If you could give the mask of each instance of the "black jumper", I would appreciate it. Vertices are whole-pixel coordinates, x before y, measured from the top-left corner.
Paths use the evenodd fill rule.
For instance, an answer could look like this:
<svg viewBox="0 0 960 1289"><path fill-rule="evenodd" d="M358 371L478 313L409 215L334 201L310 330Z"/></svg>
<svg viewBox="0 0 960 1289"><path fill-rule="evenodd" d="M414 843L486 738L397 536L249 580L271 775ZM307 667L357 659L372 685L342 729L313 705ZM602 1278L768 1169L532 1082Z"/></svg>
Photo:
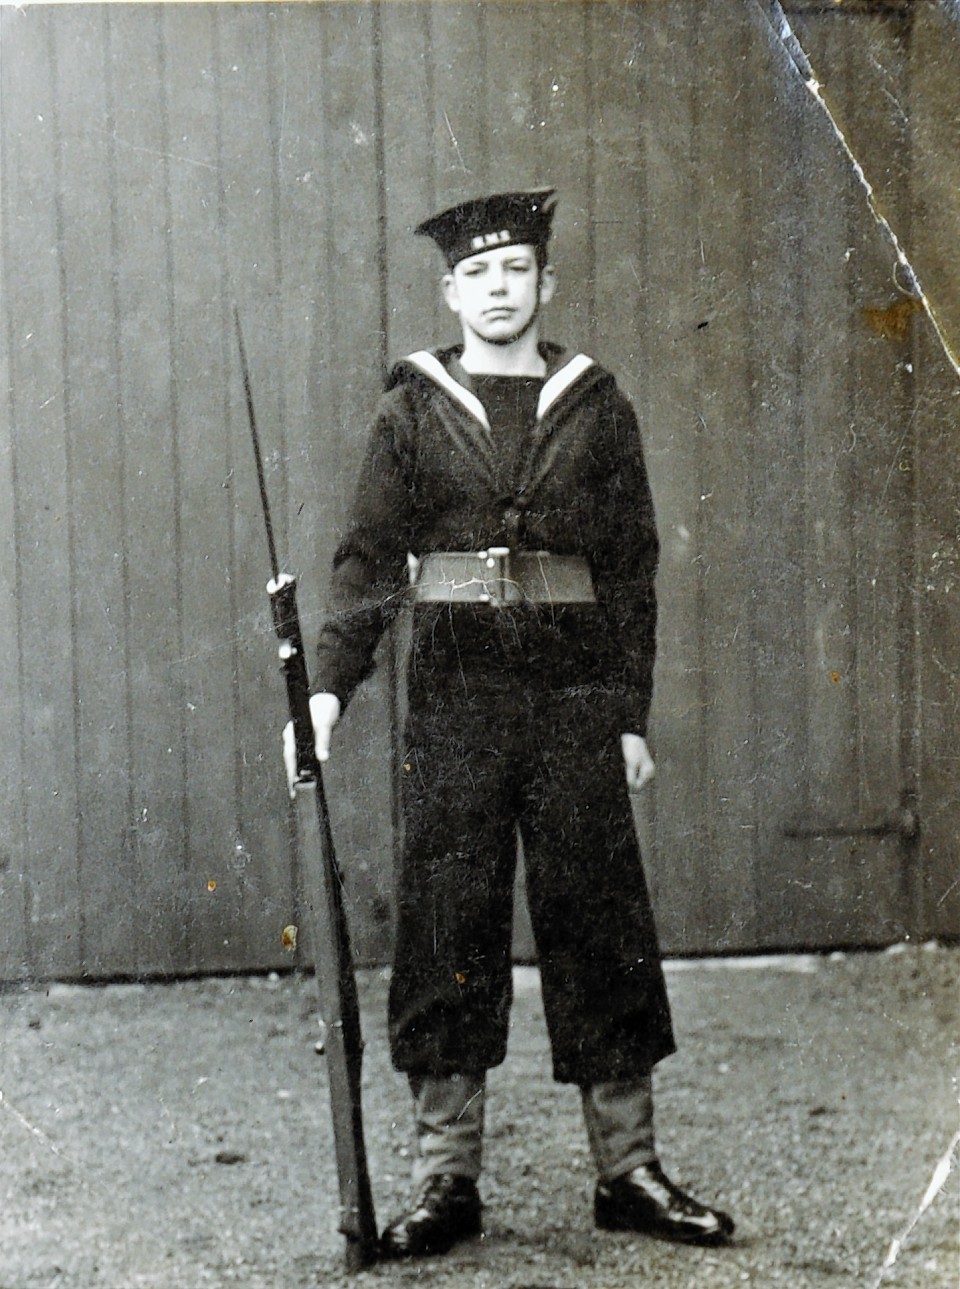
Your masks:
<svg viewBox="0 0 960 1289"><path fill-rule="evenodd" d="M433 551L476 551L494 546L587 557L593 575L597 604L497 606L415 603L400 763L403 831L398 882L397 936L388 1014L395 1067L413 1074L480 1072L504 1060L511 995L510 948L517 829L521 834L555 1078L580 1085L637 1078L675 1049L656 934L623 772L620 734L646 732L655 651L657 535L637 421L613 377L590 359L545 344L546 379L470 377L459 364L459 349L413 355L394 366L372 433L344 537L334 557L331 614L320 635L317 689L336 693L344 704L371 669L377 641L407 597L408 552L420 558Z"/></svg>

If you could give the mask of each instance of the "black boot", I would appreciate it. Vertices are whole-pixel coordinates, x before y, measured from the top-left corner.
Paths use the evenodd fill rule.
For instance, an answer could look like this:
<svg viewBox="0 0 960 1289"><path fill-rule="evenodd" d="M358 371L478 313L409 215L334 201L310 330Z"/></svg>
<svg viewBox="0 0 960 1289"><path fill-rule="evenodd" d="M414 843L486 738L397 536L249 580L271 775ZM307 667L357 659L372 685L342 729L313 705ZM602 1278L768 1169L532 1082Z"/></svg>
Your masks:
<svg viewBox="0 0 960 1289"><path fill-rule="evenodd" d="M481 1230L481 1205L476 1183L468 1178L442 1173L428 1179L420 1193L412 1211L397 1218L383 1232L380 1239L382 1255L387 1258L401 1258L444 1253L456 1242L478 1234Z"/></svg>
<svg viewBox="0 0 960 1289"><path fill-rule="evenodd" d="M637 1168L611 1181L599 1183L595 1191L594 1212L596 1225L604 1230L638 1232L689 1244L714 1245L727 1243L734 1230L734 1222L727 1214L707 1207L682 1191L664 1175L658 1161Z"/></svg>

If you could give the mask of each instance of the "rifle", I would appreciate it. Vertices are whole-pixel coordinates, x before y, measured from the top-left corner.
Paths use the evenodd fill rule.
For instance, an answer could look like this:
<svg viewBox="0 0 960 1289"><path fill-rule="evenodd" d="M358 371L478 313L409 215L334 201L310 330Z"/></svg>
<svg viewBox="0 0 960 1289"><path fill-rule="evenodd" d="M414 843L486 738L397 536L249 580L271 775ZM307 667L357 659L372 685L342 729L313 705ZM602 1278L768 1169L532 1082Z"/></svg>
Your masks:
<svg viewBox="0 0 960 1289"><path fill-rule="evenodd" d="M340 1199L339 1231L346 1237L345 1266L350 1273L374 1262L377 1250L377 1231L363 1136L361 1088L362 1041L358 999L340 871L336 861L321 768L315 753L314 731L309 704L310 690L296 596L296 578L279 570L245 348L238 309L234 313L243 382L273 576L267 587L286 688L296 752L296 773L293 788L303 872L304 897L309 925L307 952L312 954L322 1016L326 1024L325 1041Z"/></svg>

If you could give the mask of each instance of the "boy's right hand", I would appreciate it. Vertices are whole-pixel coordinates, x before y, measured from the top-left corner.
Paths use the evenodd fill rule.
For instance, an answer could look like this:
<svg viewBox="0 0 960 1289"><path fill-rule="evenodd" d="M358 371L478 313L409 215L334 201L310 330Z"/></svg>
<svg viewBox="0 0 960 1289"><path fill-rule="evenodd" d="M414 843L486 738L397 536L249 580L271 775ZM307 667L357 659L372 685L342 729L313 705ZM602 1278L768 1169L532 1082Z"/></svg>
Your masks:
<svg viewBox="0 0 960 1289"><path fill-rule="evenodd" d="M309 703L315 738L315 752L318 760L322 763L329 759L332 734L333 730L339 719L341 708L340 699L334 694L325 692L312 695ZM292 799L296 780L296 750L292 720L284 727L282 739L283 743L283 755L289 791Z"/></svg>

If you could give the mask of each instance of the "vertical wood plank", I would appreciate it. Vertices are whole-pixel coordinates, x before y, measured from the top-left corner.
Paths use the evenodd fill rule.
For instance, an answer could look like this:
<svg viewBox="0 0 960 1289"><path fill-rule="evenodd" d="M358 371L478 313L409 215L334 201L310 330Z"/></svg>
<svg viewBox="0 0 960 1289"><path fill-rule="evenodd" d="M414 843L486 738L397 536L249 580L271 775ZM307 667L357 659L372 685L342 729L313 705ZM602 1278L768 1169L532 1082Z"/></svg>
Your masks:
<svg viewBox="0 0 960 1289"><path fill-rule="evenodd" d="M857 804L847 770L855 742L854 714L848 701L855 664L855 641L848 627L854 554L848 522L842 522L850 490L850 391L845 375L850 317L850 272L847 256L849 226L845 198L848 176L816 113L808 108L797 125L805 168L821 176L815 209L800 230L804 259L819 266L815 282L805 273L798 286L805 336L796 360L803 392L799 433L803 449L803 510L797 517L803 527L804 600L801 763L804 768L795 806L785 822L807 829L830 817L855 819ZM790 876L770 872L764 907L757 915L771 934L777 925L790 925L799 943L808 941L818 920L837 907L845 877L840 846L804 840L784 842Z"/></svg>
<svg viewBox="0 0 960 1289"><path fill-rule="evenodd" d="M315 627L324 615L331 558L344 519L380 391L386 339L380 283L385 272L380 223L380 86L375 82L379 17L374 6L345 5L289 11L282 29L281 61L290 85L285 111L285 133L290 151L281 160L294 169L285 175L282 238L288 388L300 392L300 402L288 401L291 554L309 574L303 581L302 608L306 627ZM335 837L350 900L355 954L365 960L382 955L387 937L392 869L392 802L391 692L393 677L389 639L381 645L376 673L354 699L337 732L336 754L326 772ZM321 204L316 198L316 185L295 184L296 174L323 176ZM304 278L310 291L298 296Z"/></svg>
<svg viewBox="0 0 960 1289"><path fill-rule="evenodd" d="M739 944L779 947L792 932L795 906L807 899L807 883L803 879L781 882L784 818L794 814L805 765L804 724L796 690L804 684L805 529L807 501L804 476L808 432L802 416L809 404L814 426L823 423L825 407L811 398L803 380L802 347L818 333L815 315L823 300L811 301L808 292L812 256L804 234L809 221L809 176L823 164L804 127L812 115L810 97L791 71L763 16L756 10L749 33L756 54L740 88L750 129L749 148L757 162L750 175L751 208L749 225L744 231L750 287L748 372L757 392L751 403L752 433L746 460L749 540L746 551L745 614L751 654L750 678L743 678L752 716L753 810L743 821L750 857L738 927ZM786 891L788 905L770 917L770 890ZM842 207L821 212L834 237ZM823 184L829 193L833 171Z"/></svg>
<svg viewBox="0 0 960 1289"><path fill-rule="evenodd" d="M20 123L17 109L23 100L11 101L8 96L9 84L0 64L0 291L6 303L0 340L0 377L5 417L0 435L0 672L0 713L6 734L0 745L0 791L8 805L0 817L0 980L14 980L29 975L23 803L25 795L23 775L24 713L21 636L22 575L21 566L16 427L20 405L13 377L15 353L23 342L20 300L26 284L18 269L13 250L12 228L20 208L20 189L11 160ZM19 48L22 14L7 8L0 11L0 51Z"/></svg>
<svg viewBox="0 0 960 1289"><path fill-rule="evenodd" d="M431 46L433 62L433 90L435 107L431 153L435 160L434 207L442 209L468 196L490 190L492 178L488 166L484 116L477 106L486 99L487 72L486 12L491 6L453 3L431 6ZM438 328L433 344L451 344L460 342L460 332L451 314L443 307L438 310ZM436 265L435 252L430 252L429 264Z"/></svg>
<svg viewBox="0 0 960 1289"><path fill-rule="evenodd" d="M382 6L384 191L387 195L387 277L389 292L389 352L392 359L434 343L434 337L450 329L438 287L440 263L432 243L411 233L420 221L438 209L436 141L442 117L437 106L433 19L439 7L428 2Z"/></svg>
<svg viewBox="0 0 960 1289"><path fill-rule="evenodd" d="M223 341L232 321L219 237L219 128L215 14L212 6L171 7L163 10L164 91L171 153L168 171L170 225L168 306L172 332L171 369L175 393L176 459L169 464L176 473L180 532L178 595L182 604L182 652L178 665L184 757L185 847L180 877L186 933L183 952L190 970L224 970L236 963L238 943L255 962L260 956L247 936L243 915L251 855L240 833L235 760L234 606L231 585L231 490L234 453L223 431L224 398L233 367Z"/></svg>
<svg viewBox="0 0 960 1289"><path fill-rule="evenodd" d="M566 122L564 134L573 136L566 163L582 192L582 209L578 213L579 243L571 249L573 260L583 264L582 315L592 352L614 371L643 420L648 344L646 304L641 265L645 268L650 264L647 199L652 170L651 139L666 123L651 112L650 83L658 71L656 62L640 53L655 26L641 9L602 4L584 7L585 29L572 35L582 49L582 58L573 64L562 62L562 48L558 50L556 84L564 87L580 82Z"/></svg>
<svg viewBox="0 0 960 1289"><path fill-rule="evenodd" d="M755 372L751 369L752 319L751 237L759 159L752 148L751 79L763 74L748 17L739 6L729 4L697 9L696 65L722 66L727 74L693 78L698 98L699 149L706 166L696 177L697 246L703 270L700 318L679 317L677 335L699 335L694 352L701 393L694 406L702 429L697 436L700 486L690 532L696 532L701 598L700 710L704 726L704 754L698 766L706 793L697 823L697 903L685 913L696 943L720 949L737 946L742 936L742 903L737 892L749 875L753 859L755 724L752 706L751 600L750 553L756 536L751 529L751 481L749 472L755 416Z"/></svg>
<svg viewBox="0 0 960 1289"><path fill-rule="evenodd" d="M617 143L595 102L597 87L591 61L590 5L548 6L542 13L531 5L523 9L528 25L516 31L511 7L491 6L504 25L494 32L492 48L509 50L516 61L507 84L511 90L507 112L492 99L489 108L491 122L510 121L511 135L495 134L495 156L508 159L516 154L516 172L507 171L511 186L556 186L558 197L550 255L557 269L557 293L544 316L544 336L575 351L583 350L602 361L606 355L597 347L598 335L604 332L597 319L594 241L594 157L598 150L618 155ZM604 301L604 326L610 326L610 301ZM497 68L493 79L497 89L501 88L503 73ZM598 12L607 12L607 5L597 5Z"/></svg>
<svg viewBox="0 0 960 1289"><path fill-rule="evenodd" d="M696 325L705 316L700 298L712 283L700 251L697 180L707 162L701 155L700 98L688 72L701 59L701 32L692 17L640 6L630 27L611 9L609 40L617 48L619 75L608 91L625 137L632 121L638 152L633 162L623 146L609 157L606 148L598 150L598 219L607 219L607 200L616 202L626 176L635 209L623 208L608 232L598 223L598 271L610 255L618 270L600 299L623 297L633 303L627 317L614 316L605 331L622 346L624 375L639 412L661 540L658 647L650 737L658 774L634 803L663 946L673 952L698 942L698 897L688 898L701 882L702 830L709 825L704 709L705 669L703 665L704 584L698 519L706 489L701 478L699 401L703 395L698 360L702 337ZM604 86L611 72L599 68L594 83Z"/></svg>
<svg viewBox="0 0 960 1289"><path fill-rule="evenodd" d="M112 70L117 174L121 176L116 202L115 305L119 342L119 402L123 412L128 526L126 548L129 570L128 617L133 818L129 819L123 872L137 896L129 930L132 971L145 974L186 970L191 964L187 942L189 893L185 867L186 842L184 648L181 559L182 555L178 444L181 429L172 372L173 336L169 171L173 149L164 88L166 73L161 9L129 7L109 9L109 59Z"/></svg>
<svg viewBox="0 0 960 1289"><path fill-rule="evenodd" d="M917 394L907 346L874 335L867 323L869 309L897 302L892 280L896 252L869 215L859 182L848 186L850 240L860 267L852 294L847 377L851 387L851 420L859 436L851 456L852 474L849 507L855 561L851 617L857 640L855 675L856 739L851 769L857 780L857 819L868 822L896 812L916 776L910 767L914 678L913 671L914 617L912 604L915 446L913 409ZM884 205L895 224L908 228L909 128L897 103L906 97L905 60L910 25L890 17L879 17L858 43L847 39L838 100L845 118L856 122L856 134L870 130L879 153L886 157ZM880 842L866 836L852 838L847 861L861 880L847 889L847 921L858 943L888 943L909 933L914 901L911 897L914 857L895 834ZM859 51L865 44L874 48L873 60L885 66L890 97L883 96L884 111L871 102L869 64Z"/></svg>
<svg viewBox="0 0 960 1289"><path fill-rule="evenodd" d="M115 181L106 59L106 18L103 10L79 9L59 14L52 28L64 126L60 166L61 251L64 267L65 380L73 557L76 700L73 725L78 767L77 860L84 972L95 977L124 971L129 964L128 924L138 893L121 866L128 795L129 730L125 698L124 577L125 506L122 445L114 381L115 350L112 257L111 193Z"/></svg>
<svg viewBox="0 0 960 1289"><path fill-rule="evenodd" d="M930 327L920 329L913 350L922 396L917 405L915 463L918 501L914 539L920 636L918 666L921 707L919 714L918 806L922 832L917 847L919 885L916 935L955 938L960 924L960 831L957 827L960 763L956 732L960 718L960 537L956 520L960 510L960 477L956 465L956 446L960 424L960 385Z"/></svg>
<svg viewBox="0 0 960 1289"><path fill-rule="evenodd" d="M286 571L300 572L299 565L288 563L286 488L288 472L284 385L282 281L277 151L284 92L272 79L279 60L272 32L272 10L253 5L243 10L217 9L222 255L231 289L242 319L279 551ZM248 958L265 966L281 957L279 938L283 926L296 922L292 819L287 809L278 741L285 718L285 700L276 658L276 646L265 588L270 572L234 335L230 334L229 433L235 467L230 492L233 505L233 579L238 631L236 709L237 774L240 796L240 843L251 860L243 886L242 941Z"/></svg>
<svg viewBox="0 0 960 1289"><path fill-rule="evenodd" d="M455 3L432 6L431 22L436 112L432 152L436 159L436 204L440 209L460 199L469 191L483 192L489 184L488 155L485 141L486 123L478 105L485 101L487 92L486 6Z"/></svg>
<svg viewBox="0 0 960 1289"><path fill-rule="evenodd" d="M76 707L71 532L73 521L68 464L66 381L65 284L62 238L63 209L60 187L64 122L54 41L56 12L16 14L16 27L4 26L5 139L9 152L7 175L16 214L8 226L10 307L16 307L17 327L10 367L11 384L24 394L17 400L11 432L15 441L23 653L20 680L24 710L23 780L24 788L24 891L29 919L27 948L32 972L40 977L78 972L82 955L79 910L76 749L74 719ZM17 45L15 58L11 47L14 30Z"/></svg>
<svg viewBox="0 0 960 1289"><path fill-rule="evenodd" d="M960 438L960 385L929 325L917 317L913 350L917 384L915 473L916 505L914 537L915 583L912 589L917 613L918 702L913 715L918 737L917 766L921 835L918 847L919 885L916 935L955 937L960 926L960 829L956 826L960 804L960 752L954 732L960 727L960 533L960 476L956 464L956 445ZM908 66L912 148L913 210L922 217L924 238L922 279L957 350L960 346L960 276L954 253L960 228L960 211L954 197L960 182L960 124L955 113L945 112L942 104L952 102L960 60L956 24L944 9L925 6L915 19ZM916 229L911 240L916 244L922 229Z"/></svg>

